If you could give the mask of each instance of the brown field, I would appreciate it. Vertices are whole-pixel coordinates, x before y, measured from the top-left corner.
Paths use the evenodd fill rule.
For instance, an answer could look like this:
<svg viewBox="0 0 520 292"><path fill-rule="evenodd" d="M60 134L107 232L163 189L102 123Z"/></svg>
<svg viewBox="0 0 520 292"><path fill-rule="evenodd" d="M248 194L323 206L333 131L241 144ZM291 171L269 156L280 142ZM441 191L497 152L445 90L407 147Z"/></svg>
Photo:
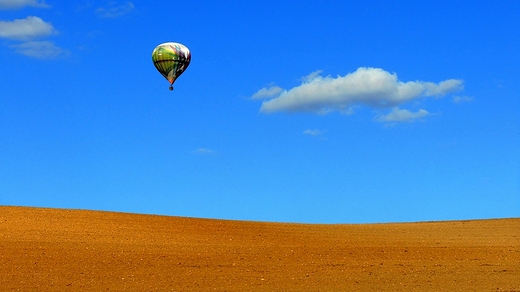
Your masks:
<svg viewBox="0 0 520 292"><path fill-rule="evenodd" d="M216 220L91 211L13 207L0 207L0 291L7 291L232 291L515 291L520 291L520 219L503 219L391 224L343 225L315 225Z"/></svg>

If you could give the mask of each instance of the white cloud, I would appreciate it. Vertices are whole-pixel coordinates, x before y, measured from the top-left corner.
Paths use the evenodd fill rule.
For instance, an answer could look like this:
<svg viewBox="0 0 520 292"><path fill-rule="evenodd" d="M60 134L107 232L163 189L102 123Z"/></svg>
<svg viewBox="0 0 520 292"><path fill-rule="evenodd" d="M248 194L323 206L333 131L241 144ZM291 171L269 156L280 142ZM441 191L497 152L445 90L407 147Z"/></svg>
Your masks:
<svg viewBox="0 0 520 292"><path fill-rule="evenodd" d="M16 19L12 21L0 21L0 38L3 38L22 42L23 43L7 45L18 53L27 56L40 59L51 59L68 55L68 51L60 48L50 41L34 41L37 39L46 37L58 33L51 23L47 22L36 16L28 16L23 19ZM26 6L41 7L50 7L42 0L0 0L0 9L5 8L14 9Z"/></svg>
<svg viewBox="0 0 520 292"><path fill-rule="evenodd" d="M322 70L319 70L315 71L306 76L302 77L301 79L303 83L307 83L317 78L322 72Z"/></svg>
<svg viewBox="0 0 520 292"><path fill-rule="evenodd" d="M324 134L323 131L322 131L318 129L308 129L304 131L303 134L313 136L319 136Z"/></svg>
<svg viewBox="0 0 520 292"><path fill-rule="evenodd" d="M397 122L407 122L423 118L431 114L427 110L421 109L416 112L412 112L408 110L404 109L399 109L398 107L394 107L391 112L385 115L379 117L377 120L381 122L390 122L388 123Z"/></svg>
<svg viewBox="0 0 520 292"><path fill-rule="evenodd" d="M24 19L17 19L13 21L0 21L0 37L9 39L18 40L31 40L33 39L51 35L57 33L57 32L51 24L42 20L41 18L34 16L29 16Z"/></svg>
<svg viewBox="0 0 520 292"><path fill-rule="evenodd" d="M450 80L443 81L437 84L430 82L426 82L424 83L426 91L425 90L425 95L428 96L441 96L450 93L458 91L460 91L463 89L463 85L461 80L453 79L448 79Z"/></svg>
<svg viewBox="0 0 520 292"><path fill-rule="evenodd" d="M251 99L263 99L272 97L280 94L283 90L281 87L275 86L271 86L269 87L265 87L259 90L259 91L252 95Z"/></svg>
<svg viewBox="0 0 520 292"><path fill-rule="evenodd" d="M31 0L0 0L0 9L19 9L27 6L39 8L47 8L50 6L45 3L45 1Z"/></svg>
<svg viewBox="0 0 520 292"><path fill-rule="evenodd" d="M16 45L11 45L12 49L13 47L17 53L27 56L40 59L52 59L68 55L69 52L58 47L52 42L48 41L31 41Z"/></svg>
<svg viewBox="0 0 520 292"><path fill-rule="evenodd" d="M468 102L472 102L473 101L473 97L465 96L454 96L453 98L453 102L457 104Z"/></svg>
<svg viewBox="0 0 520 292"><path fill-rule="evenodd" d="M403 82L398 80L397 76L382 69L361 67L354 72L337 78L319 76L317 71L304 78L305 82L300 85L289 90L285 90L273 98L262 102L261 112L268 113L284 111L293 112L310 112L324 114L334 111L350 113L353 106L364 105L376 108L387 108L396 106L424 96L440 96L463 89L463 80L451 79L438 83L419 81L413 81Z"/></svg>
<svg viewBox="0 0 520 292"><path fill-rule="evenodd" d="M115 18L123 16L130 13L134 11L135 7L133 3L134 2L127 2L124 4L118 5L117 2L110 2L108 8L103 7L97 8L95 12L99 17L106 18Z"/></svg>

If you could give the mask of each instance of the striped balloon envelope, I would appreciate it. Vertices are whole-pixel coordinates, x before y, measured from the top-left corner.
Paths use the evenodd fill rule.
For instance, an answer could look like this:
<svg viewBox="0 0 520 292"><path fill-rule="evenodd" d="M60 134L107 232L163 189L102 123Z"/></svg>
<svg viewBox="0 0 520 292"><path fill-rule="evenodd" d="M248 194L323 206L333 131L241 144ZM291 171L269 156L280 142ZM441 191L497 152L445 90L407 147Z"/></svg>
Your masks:
<svg viewBox="0 0 520 292"><path fill-rule="evenodd" d="M169 89L173 91L173 84L178 77L184 72L190 63L191 59L191 53L189 49L182 44L173 42L168 42L159 45L153 50L152 55L152 59L155 67L170 83Z"/></svg>

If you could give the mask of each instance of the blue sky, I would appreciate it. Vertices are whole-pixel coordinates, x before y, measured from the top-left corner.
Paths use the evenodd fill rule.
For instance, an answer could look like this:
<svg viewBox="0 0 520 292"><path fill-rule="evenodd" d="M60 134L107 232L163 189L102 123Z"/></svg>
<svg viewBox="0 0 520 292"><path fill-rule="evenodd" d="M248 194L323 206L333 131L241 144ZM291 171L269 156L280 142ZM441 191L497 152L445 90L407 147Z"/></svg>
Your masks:
<svg viewBox="0 0 520 292"><path fill-rule="evenodd" d="M310 1L297 4L293 1L102 1L0 0L0 205L15 205L102 210L211 218L312 223L359 223L520 217L520 22L520 1ZM170 93L167 82L154 68L150 54L157 44L170 41L184 43L192 52L192 62Z"/></svg>

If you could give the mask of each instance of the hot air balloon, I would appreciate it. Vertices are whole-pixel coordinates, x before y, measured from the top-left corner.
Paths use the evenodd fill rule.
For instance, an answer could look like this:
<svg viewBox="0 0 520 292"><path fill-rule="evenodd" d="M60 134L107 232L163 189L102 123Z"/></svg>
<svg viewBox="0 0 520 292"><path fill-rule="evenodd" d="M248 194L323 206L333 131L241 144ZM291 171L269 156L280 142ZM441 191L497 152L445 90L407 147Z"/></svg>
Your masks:
<svg viewBox="0 0 520 292"><path fill-rule="evenodd" d="M172 42L168 42L159 45L153 50L152 57L153 63L156 68L170 83L169 89L173 91L173 84L178 77L185 71L189 64L191 60L191 53L187 47L179 43Z"/></svg>

